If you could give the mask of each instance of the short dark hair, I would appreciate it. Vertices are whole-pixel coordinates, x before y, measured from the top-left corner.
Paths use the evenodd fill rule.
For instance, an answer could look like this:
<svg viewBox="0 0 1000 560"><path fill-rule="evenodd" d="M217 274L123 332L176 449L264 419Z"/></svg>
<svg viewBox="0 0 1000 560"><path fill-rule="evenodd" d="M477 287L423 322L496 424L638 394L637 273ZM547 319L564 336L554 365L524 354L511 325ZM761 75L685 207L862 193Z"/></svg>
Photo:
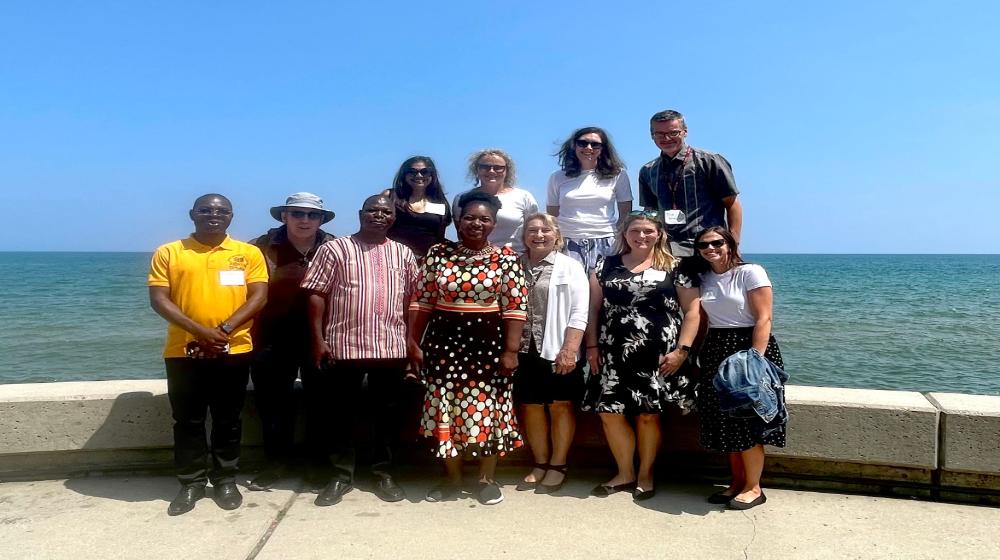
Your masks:
<svg viewBox="0 0 1000 560"><path fill-rule="evenodd" d="M596 171L599 177L607 179L616 177L626 166L616 152L606 131L601 128L592 126L578 129L565 140L557 153L560 166L568 177L578 177L581 172L581 164L576 155L575 143L581 136L592 133L596 134L601 138L602 147L598 156Z"/></svg>
<svg viewBox="0 0 1000 560"><path fill-rule="evenodd" d="M679 120L685 131L687 128L685 118L681 113L675 110L664 110L656 113L650 118L650 122L666 122L675 120Z"/></svg>
<svg viewBox="0 0 1000 560"><path fill-rule="evenodd" d="M697 234L694 240L695 244L708 234L715 233L721 236L725 241L729 248L730 264L734 266L746 263L739 252L739 244L729 229L721 226L713 226L703 230ZM695 247L693 256L682 258L680 270L684 273L691 277L711 270L711 266L701 255L699 250Z"/></svg>
<svg viewBox="0 0 1000 560"><path fill-rule="evenodd" d="M397 205L406 205L412 193L412 188L405 180L406 172L416 163L422 163L429 169L433 171L430 182L426 189L426 197L433 202L447 204L443 185L441 184L434 161L429 156L416 155L405 160L400 166L394 178L392 189L395 195Z"/></svg>
<svg viewBox="0 0 1000 560"><path fill-rule="evenodd" d="M455 219L458 220L464 215L466 207L475 203L482 204L490 210L495 219L502 205L499 198L478 188L467 192L460 196L457 202L458 214Z"/></svg>
<svg viewBox="0 0 1000 560"><path fill-rule="evenodd" d="M209 193L200 196L196 198L192 206L192 209L196 208L204 201L211 199L218 198L226 204L232 209L232 204L230 200L225 196L221 194L215 193Z"/></svg>

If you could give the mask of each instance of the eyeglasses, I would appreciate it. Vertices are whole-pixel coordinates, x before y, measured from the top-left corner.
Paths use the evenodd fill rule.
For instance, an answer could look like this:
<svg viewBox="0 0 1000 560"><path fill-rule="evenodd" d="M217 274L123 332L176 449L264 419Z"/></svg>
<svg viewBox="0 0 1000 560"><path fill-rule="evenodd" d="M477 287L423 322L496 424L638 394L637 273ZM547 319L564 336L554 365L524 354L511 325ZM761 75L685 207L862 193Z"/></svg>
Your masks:
<svg viewBox="0 0 1000 560"><path fill-rule="evenodd" d="M423 177L433 177L435 173L434 169L428 168L419 169L411 168L406 170L405 174L407 175Z"/></svg>
<svg viewBox="0 0 1000 560"><path fill-rule="evenodd" d="M495 165L479 163L477 167L479 171L488 172L493 172L502 173L506 171L507 167L506 165Z"/></svg>
<svg viewBox="0 0 1000 560"><path fill-rule="evenodd" d="M683 130L671 130L673 131L659 132L651 132L652 137L656 139L667 139L665 138L675 139L680 137L687 131Z"/></svg>
<svg viewBox="0 0 1000 560"><path fill-rule="evenodd" d="M308 212L299 210L291 210L286 213L291 217L297 219L301 219L306 218L310 220L319 220L323 218L324 214L323 212L313 211Z"/></svg>
<svg viewBox="0 0 1000 560"><path fill-rule="evenodd" d="M594 149L600 149L603 147L603 143L598 141L589 141L581 139L577 139L575 142L576 147L581 149L585 149L589 148Z"/></svg>
<svg viewBox="0 0 1000 560"><path fill-rule="evenodd" d="M699 241L694 243L695 247L699 250L704 250L710 247L715 248L720 248L727 244L724 239L715 239L708 241Z"/></svg>
<svg viewBox="0 0 1000 560"><path fill-rule="evenodd" d="M194 210L195 213L202 216L228 216L232 215L232 210L223 208L200 207Z"/></svg>

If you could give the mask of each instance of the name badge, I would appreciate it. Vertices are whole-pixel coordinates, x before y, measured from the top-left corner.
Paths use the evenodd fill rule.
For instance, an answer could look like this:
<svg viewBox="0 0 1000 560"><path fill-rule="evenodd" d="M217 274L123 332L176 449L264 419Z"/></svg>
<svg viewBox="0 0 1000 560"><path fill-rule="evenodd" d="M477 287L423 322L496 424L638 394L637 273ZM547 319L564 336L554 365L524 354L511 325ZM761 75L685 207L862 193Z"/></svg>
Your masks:
<svg viewBox="0 0 1000 560"><path fill-rule="evenodd" d="M642 276L642 280L645 282L660 282L666 280L666 271L652 269L652 267L643 271Z"/></svg>
<svg viewBox="0 0 1000 560"><path fill-rule="evenodd" d="M223 286L241 286L245 285L245 278L244 271L240 270L225 270L219 272L219 283Z"/></svg>
<svg viewBox="0 0 1000 560"><path fill-rule="evenodd" d="M670 225L682 225L686 223L686 217L683 211L678 209L673 209L669 210L665 210L663 214L664 222Z"/></svg>
<svg viewBox="0 0 1000 560"><path fill-rule="evenodd" d="M446 208L445 204L440 203L426 202L424 210L426 213L444 216Z"/></svg>

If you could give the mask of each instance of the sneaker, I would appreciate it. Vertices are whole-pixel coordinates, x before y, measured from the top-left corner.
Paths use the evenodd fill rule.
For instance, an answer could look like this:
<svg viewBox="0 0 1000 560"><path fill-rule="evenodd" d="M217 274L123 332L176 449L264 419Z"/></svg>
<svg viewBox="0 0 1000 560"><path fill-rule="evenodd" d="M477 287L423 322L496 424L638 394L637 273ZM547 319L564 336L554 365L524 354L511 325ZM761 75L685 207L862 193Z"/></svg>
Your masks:
<svg viewBox="0 0 1000 560"><path fill-rule="evenodd" d="M490 482L480 482L479 484L478 501L484 505L494 505L503 501L504 497L499 486L494 480Z"/></svg>
<svg viewBox="0 0 1000 560"><path fill-rule="evenodd" d="M431 502L440 502L454 500L459 493L459 488L452 484L448 483L440 483L431 488L427 493L425 497L426 501Z"/></svg>

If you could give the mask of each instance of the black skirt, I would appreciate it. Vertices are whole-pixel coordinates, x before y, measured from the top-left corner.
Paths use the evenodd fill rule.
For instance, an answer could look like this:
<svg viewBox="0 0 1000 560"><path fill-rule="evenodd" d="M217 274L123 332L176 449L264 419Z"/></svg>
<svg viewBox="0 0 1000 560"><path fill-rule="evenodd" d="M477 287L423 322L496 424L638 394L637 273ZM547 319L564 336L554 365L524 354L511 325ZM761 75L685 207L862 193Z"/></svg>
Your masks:
<svg viewBox="0 0 1000 560"><path fill-rule="evenodd" d="M739 351L751 349L753 327L740 328L710 328L699 356L703 376L697 396L697 408L699 416L701 445L707 449L723 452L737 452L749 449L759 444L784 447L786 438L786 426L782 425L773 430L759 418L734 418L721 410L718 395L712 382L720 364L729 356ZM783 362L776 340L771 336L764 356L783 369Z"/></svg>

